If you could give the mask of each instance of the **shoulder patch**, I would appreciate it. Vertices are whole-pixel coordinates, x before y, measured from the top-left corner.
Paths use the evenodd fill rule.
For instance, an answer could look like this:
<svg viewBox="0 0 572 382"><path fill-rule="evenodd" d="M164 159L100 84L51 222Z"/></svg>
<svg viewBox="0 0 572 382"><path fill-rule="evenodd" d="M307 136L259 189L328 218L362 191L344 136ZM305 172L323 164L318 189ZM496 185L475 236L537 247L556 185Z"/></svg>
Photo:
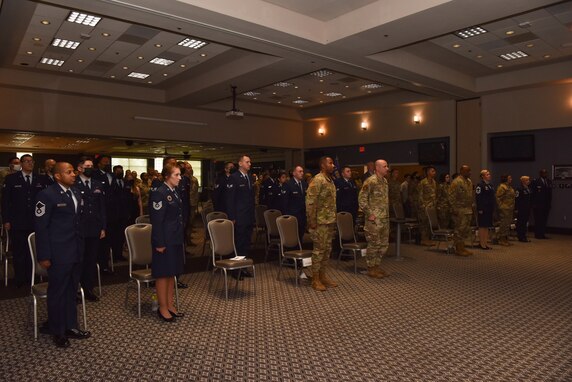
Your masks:
<svg viewBox="0 0 572 382"><path fill-rule="evenodd" d="M475 188L477 189L475 190L476 194L480 194L481 193L481 189L480 186Z"/></svg>
<svg viewBox="0 0 572 382"><path fill-rule="evenodd" d="M45 213L45 204L44 204L40 201L38 201L35 207L35 215L36 217L40 217L44 215Z"/></svg>
<svg viewBox="0 0 572 382"><path fill-rule="evenodd" d="M173 199L171 195L167 195L167 199L170 203Z"/></svg>
<svg viewBox="0 0 572 382"><path fill-rule="evenodd" d="M153 202L153 208L156 210L160 210L162 207L162 201L158 201L160 202Z"/></svg>

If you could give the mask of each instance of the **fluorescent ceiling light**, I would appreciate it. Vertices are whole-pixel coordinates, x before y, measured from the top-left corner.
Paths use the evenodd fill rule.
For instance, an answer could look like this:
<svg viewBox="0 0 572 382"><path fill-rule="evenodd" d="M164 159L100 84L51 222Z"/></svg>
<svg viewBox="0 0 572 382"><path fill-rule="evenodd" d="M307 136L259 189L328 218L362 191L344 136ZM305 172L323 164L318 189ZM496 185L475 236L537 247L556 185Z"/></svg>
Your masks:
<svg viewBox="0 0 572 382"><path fill-rule="evenodd" d="M140 79L144 79L150 76L149 75L149 74L135 72L131 72L128 76L129 77Z"/></svg>
<svg viewBox="0 0 572 382"><path fill-rule="evenodd" d="M150 61L150 63L167 66L173 63L175 61L167 59L158 57L156 57Z"/></svg>
<svg viewBox="0 0 572 382"><path fill-rule="evenodd" d="M482 34L487 33L487 30L479 26L476 26L461 30L454 32L455 35L459 37L464 39Z"/></svg>
<svg viewBox="0 0 572 382"><path fill-rule="evenodd" d="M52 46L75 50L80 44L80 42L56 38L52 41Z"/></svg>
<svg viewBox="0 0 572 382"><path fill-rule="evenodd" d="M194 49L198 49L203 47L203 46L207 45L207 43L199 40L188 38L185 39L178 43L179 46L182 46Z"/></svg>
<svg viewBox="0 0 572 382"><path fill-rule="evenodd" d="M249 91L242 94L245 96L253 97L261 94L262 93L251 91Z"/></svg>
<svg viewBox="0 0 572 382"><path fill-rule="evenodd" d="M309 102L310 101L299 99L292 101L292 103L297 104L305 104Z"/></svg>
<svg viewBox="0 0 572 382"><path fill-rule="evenodd" d="M99 17L87 14L72 11L69 16L68 15L67 21L90 26L95 26L101 19L101 17Z"/></svg>
<svg viewBox="0 0 572 382"><path fill-rule="evenodd" d="M292 83L286 82L277 82L279 83L275 83L274 86L279 87L288 87L293 85Z"/></svg>
<svg viewBox="0 0 572 382"><path fill-rule="evenodd" d="M529 56L525 52L518 50L520 51L517 51L500 55L500 57L508 61L522 58L527 57Z"/></svg>
<svg viewBox="0 0 572 382"><path fill-rule="evenodd" d="M310 73L310 75L320 78L328 76L333 74L333 73L327 70L320 70Z"/></svg>
<svg viewBox="0 0 572 382"><path fill-rule="evenodd" d="M60 66L61 67L64 63L66 61L62 60L55 59L44 57L43 57L40 62L43 64L58 66Z"/></svg>
<svg viewBox="0 0 572 382"><path fill-rule="evenodd" d="M377 89L383 87L383 85L378 83L372 83L368 84L361 86L366 89Z"/></svg>
<svg viewBox="0 0 572 382"><path fill-rule="evenodd" d="M334 92L328 92L330 93L325 93L325 96L331 97L335 97L342 96L342 93Z"/></svg>

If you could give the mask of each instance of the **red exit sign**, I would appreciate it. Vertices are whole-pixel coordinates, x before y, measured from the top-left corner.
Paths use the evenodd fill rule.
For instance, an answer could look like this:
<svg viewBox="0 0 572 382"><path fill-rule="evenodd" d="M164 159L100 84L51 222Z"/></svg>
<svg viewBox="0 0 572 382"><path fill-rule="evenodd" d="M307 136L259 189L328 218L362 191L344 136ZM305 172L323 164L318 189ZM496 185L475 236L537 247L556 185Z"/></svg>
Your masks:
<svg viewBox="0 0 572 382"><path fill-rule="evenodd" d="M362 153L366 152L365 151L365 147L364 146L360 146L359 148L359 152Z"/></svg>

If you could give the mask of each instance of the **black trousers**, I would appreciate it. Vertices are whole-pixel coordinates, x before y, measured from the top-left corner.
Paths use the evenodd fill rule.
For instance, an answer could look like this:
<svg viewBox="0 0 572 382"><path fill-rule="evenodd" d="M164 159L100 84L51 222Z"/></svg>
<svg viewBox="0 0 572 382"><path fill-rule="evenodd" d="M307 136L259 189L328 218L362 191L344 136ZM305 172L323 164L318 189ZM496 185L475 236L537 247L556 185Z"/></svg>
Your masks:
<svg viewBox="0 0 572 382"><path fill-rule="evenodd" d="M34 231L32 230L11 229L9 232L10 234L10 245L12 250L15 279L16 285L27 284L31 283L32 262L28 242L28 235Z"/></svg>
<svg viewBox="0 0 572 382"><path fill-rule="evenodd" d="M253 228L253 225L249 225L235 224L235 230L234 228L235 238L235 244L237 252L239 256L248 256L250 248Z"/></svg>
<svg viewBox="0 0 572 382"><path fill-rule="evenodd" d="M128 224L128 217L125 218L116 218L108 222L108 228L107 233L109 236L109 244L113 252L113 256L115 261L122 260L123 249L125 241L125 229Z"/></svg>
<svg viewBox="0 0 572 382"><path fill-rule="evenodd" d="M84 240L84 255L82 264L82 268L80 282L81 285L86 292L92 292L95 285L95 281L97 269L96 265L99 252L100 241L99 237L85 237Z"/></svg>
<svg viewBox="0 0 572 382"><path fill-rule="evenodd" d="M109 240L108 231L106 231L106 237L102 239L99 240L97 259L98 262L101 270L107 270L109 267L109 258L110 244Z"/></svg>
<svg viewBox="0 0 572 382"><path fill-rule="evenodd" d="M535 223L535 237L540 238L545 237L546 227L549 211L549 207L540 205L542 206L537 206L533 208L534 219Z"/></svg>
<svg viewBox="0 0 572 382"><path fill-rule="evenodd" d="M80 263L74 263L70 264L52 264L48 271L49 280L47 294L48 320L50 330L53 335L64 335L66 330L78 328L76 300L82 264Z"/></svg>
<svg viewBox="0 0 572 382"><path fill-rule="evenodd" d="M526 237L527 227L527 221L528 223L530 213L530 209L525 209L521 210L518 210L517 217L516 229L518 238L522 240L527 238Z"/></svg>

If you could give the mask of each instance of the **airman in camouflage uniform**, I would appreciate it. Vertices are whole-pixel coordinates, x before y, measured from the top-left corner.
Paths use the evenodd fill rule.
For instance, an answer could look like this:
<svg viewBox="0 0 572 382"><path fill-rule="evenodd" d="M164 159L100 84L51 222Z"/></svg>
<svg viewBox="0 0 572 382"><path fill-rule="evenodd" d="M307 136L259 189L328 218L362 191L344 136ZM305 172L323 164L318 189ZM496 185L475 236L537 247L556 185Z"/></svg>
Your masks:
<svg viewBox="0 0 572 382"><path fill-rule="evenodd" d="M435 244L430 241L430 229L429 222L426 211L427 208L436 208L437 200L437 184L435 180L436 171L434 167L428 166L425 170L426 176L419 184L417 188L418 192L418 217L420 224L421 240L421 244L427 246L431 246Z"/></svg>
<svg viewBox="0 0 572 382"><path fill-rule="evenodd" d="M514 214L515 200L515 189L511 186L512 178L510 175L503 175L501 178L501 183L497 189L496 196L499 218L499 229L498 236L499 244L505 246L509 246L508 237Z"/></svg>
<svg viewBox="0 0 572 382"><path fill-rule="evenodd" d="M454 227L454 237L456 250L456 254L460 256L468 256L473 254L465 248L465 240L470 234L470 229L473 212L473 202L474 200L472 183L470 179L470 167L467 165L463 165L460 170L460 174L452 183L450 187L450 199L452 210L452 215Z"/></svg>
<svg viewBox="0 0 572 382"><path fill-rule="evenodd" d="M399 175L399 169L391 169L390 173L390 177L388 181L389 199L390 212L391 214L393 204L398 203L402 204L401 195L401 182L398 181Z"/></svg>
<svg viewBox="0 0 572 382"><path fill-rule="evenodd" d="M450 185L450 174L441 174L440 178L440 182L437 189L437 211L439 223L440 228L445 229L449 229L452 227L451 216L451 205L449 197Z"/></svg>
<svg viewBox="0 0 572 382"><path fill-rule="evenodd" d="M390 224L389 219L388 183L385 177L389 169L386 160L377 160L375 163L375 175L366 179L361 189L358 199L359 205L363 212L366 220L364 228L366 239L368 243L366 258L368 270L367 275L374 278L382 278L389 275L380 268L381 260L388 250L389 228Z"/></svg>
<svg viewBox="0 0 572 382"><path fill-rule="evenodd" d="M310 234L313 242L312 263L312 287L318 291L325 291L327 287L335 287L338 285L326 275L326 271L332 248L332 243L334 232L334 228L336 221L336 188L331 177L334 169L334 165L333 160L329 157L321 157L320 162L321 172L314 177L308 188L306 195L306 206L307 220Z"/></svg>

